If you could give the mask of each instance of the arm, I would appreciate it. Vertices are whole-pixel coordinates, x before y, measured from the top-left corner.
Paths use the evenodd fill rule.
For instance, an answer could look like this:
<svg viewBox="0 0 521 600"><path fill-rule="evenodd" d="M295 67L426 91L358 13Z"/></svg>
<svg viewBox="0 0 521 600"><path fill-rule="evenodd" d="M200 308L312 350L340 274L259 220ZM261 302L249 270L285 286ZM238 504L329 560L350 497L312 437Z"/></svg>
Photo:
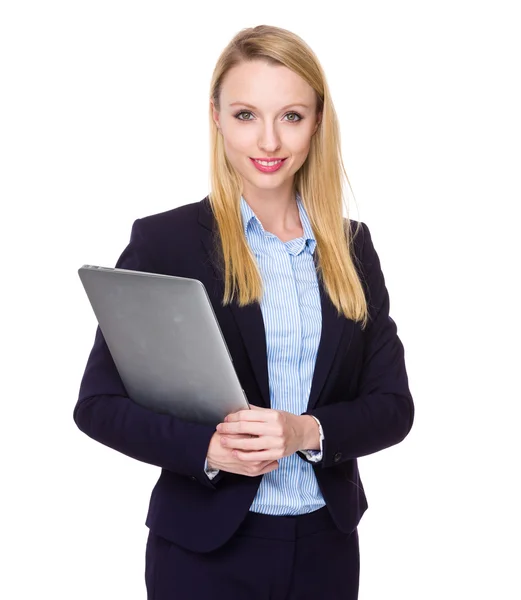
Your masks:
<svg viewBox="0 0 521 600"><path fill-rule="evenodd" d="M364 241L362 260L368 292L368 302L370 318L366 330L366 339L357 397L352 401L344 401L311 409L307 413L319 419L324 433L323 456L320 466L326 468L348 460L373 453L396 444L404 439L412 427L414 416L413 401L409 390L404 358L404 347L397 335L397 327L389 315L389 298L379 260L366 225L362 224L364 232ZM306 461L305 455L299 454Z"/></svg>
<svg viewBox="0 0 521 600"><path fill-rule="evenodd" d="M98 327L93 348L90 354L80 388L79 398L74 409L74 419L79 429L92 438L132 458L196 479L206 486L214 489L218 476L211 481L204 471L205 459L211 437L215 431L215 427L184 421L168 415L156 413L133 402L128 396L101 331ZM140 223L138 219L133 226L130 240L115 267L141 271L156 272L152 263L147 257L140 231Z"/></svg>
<svg viewBox="0 0 521 600"><path fill-rule="evenodd" d="M310 449L305 450L303 449L299 451L306 457L308 461L314 463L318 463L322 460L323 456L323 442L324 438L323 429L319 420L314 416L310 415L313 420L317 423L318 427L318 444L320 447L320 449L314 449L312 444L310 444ZM317 436L316 435L315 428L313 428L313 437Z"/></svg>

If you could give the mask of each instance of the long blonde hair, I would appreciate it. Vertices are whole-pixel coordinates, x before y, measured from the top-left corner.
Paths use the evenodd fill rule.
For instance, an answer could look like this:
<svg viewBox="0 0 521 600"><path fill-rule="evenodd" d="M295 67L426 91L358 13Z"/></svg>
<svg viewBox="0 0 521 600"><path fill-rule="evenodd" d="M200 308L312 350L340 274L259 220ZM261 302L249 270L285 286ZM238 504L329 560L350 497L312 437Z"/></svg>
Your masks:
<svg viewBox="0 0 521 600"><path fill-rule="evenodd" d="M349 185L341 154L339 125L324 73L315 54L300 37L287 30L270 26L262 25L240 31L221 53L212 75L210 95L216 110L220 111L220 95L223 79L229 70L243 61L262 60L269 64L286 66L305 80L315 91L317 98L317 113L322 111L322 119L311 141L308 157L295 176L294 187L300 194L316 239L316 269L328 295L338 312L348 318L366 325L368 314L366 298L352 256L352 234L349 219L342 216L343 199L342 174ZM223 304L229 304L236 296L240 307L260 300L262 296L262 279L255 260L244 235L240 209L240 200L242 193L242 179L227 159L222 137L213 118L212 102L210 102L210 204L217 223L220 242L220 252L225 284Z"/></svg>

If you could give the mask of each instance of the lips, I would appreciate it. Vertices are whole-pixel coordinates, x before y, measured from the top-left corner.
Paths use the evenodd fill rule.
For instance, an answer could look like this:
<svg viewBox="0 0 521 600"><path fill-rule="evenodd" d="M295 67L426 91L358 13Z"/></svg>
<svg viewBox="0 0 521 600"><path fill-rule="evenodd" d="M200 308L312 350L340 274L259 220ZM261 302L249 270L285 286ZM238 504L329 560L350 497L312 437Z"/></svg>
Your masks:
<svg viewBox="0 0 521 600"><path fill-rule="evenodd" d="M263 158L250 158L253 164L260 172L267 173L272 173L277 171L281 168L287 158L278 159L274 158L269 159ZM260 161L270 163L275 163L271 164L264 165L257 161Z"/></svg>
<svg viewBox="0 0 521 600"><path fill-rule="evenodd" d="M254 160L264 162L272 162L276 161L285 160L285 157L250 157Z"/></svg>

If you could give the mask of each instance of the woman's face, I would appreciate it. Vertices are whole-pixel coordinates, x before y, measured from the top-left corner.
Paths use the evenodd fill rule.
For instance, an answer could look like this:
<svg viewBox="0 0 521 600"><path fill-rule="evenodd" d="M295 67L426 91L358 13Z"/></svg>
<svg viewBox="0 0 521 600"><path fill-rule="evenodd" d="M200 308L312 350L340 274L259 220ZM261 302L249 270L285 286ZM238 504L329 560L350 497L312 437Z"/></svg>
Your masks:
<svg viewBox="0 0 521 600"><path fill-rule="evenodd" d="M316 111L316 97L313 88L298 75L284 66L273 66L257 60L242 63L229 71L223 81L220 98L220 112L213 110L214 120L222 132L226 156L243 180L243 194L247 197L249 193L259 195L288 193L292 188L294 175L305 161L309 151L312 136L318 127ZM255 159L284 159L273 167L256 166Z"/></svg>

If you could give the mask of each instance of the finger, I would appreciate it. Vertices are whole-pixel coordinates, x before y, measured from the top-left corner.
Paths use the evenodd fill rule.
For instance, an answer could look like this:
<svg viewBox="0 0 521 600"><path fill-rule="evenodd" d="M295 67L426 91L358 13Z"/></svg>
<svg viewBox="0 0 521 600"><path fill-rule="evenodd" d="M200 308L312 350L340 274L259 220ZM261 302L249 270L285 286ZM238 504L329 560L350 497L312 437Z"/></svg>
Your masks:
<svg viewBox="0 0 521 600"><path fill-rule="evenodd" d="M253 451L249 451L233 450L232 455L242 461L247 462L265 461L269 460L270 461L282 459L280 451L274 450Z"/></svg>
<svg viewBox="0 0 521 600"><path fill-rule="evenodd" d="M279 464L278 461L270 461L267 466L262 469L259 473L259 475L268 473L269 472L273 471L279 468Z"/></svg>
<svg viewBox="0 0 521 600"><path fill-rule="evenodd" d="M261 461L258 465L260 470L261 469L262 470L269 466L278 465L278 461L270 460L266 460L268 461Z"/></svg>
<svg viewBox="0 0 521 600"><path fill-rule="evenodd" d="M258 407L252 407L252 408L248 410L241 410L234 413L231 413L225 417L224 422L247 421L258 421L262 422L272 420L278 418L277 411L273 409L265 409L259 410Z"/></svg>
<svg viewBox="0 0 521 600"><path fill-rule="evenodd" d="M218 425L216 429L221 435L232 434L266 435L277 433L274 429L273 424L269 424L264 422L252 421L238 421L231 423L223 423Z"/></svg>
<svg viewBox="0 0 521 600"><path fill-rule="evenodd" d="M280 439L264 436L259 437L247 438L239 438L235 437L233 438L221 437L221 445L227 448L240 450L253 451L269 450L276 449L279 444L280 446Z"/></svg>
<svg viewBox="0 0 521 600"><path fill-rule="evenodd" d="M269 461L266 465L257 469L253 470L247 465L240 463L242 465L242 469L247 469L246 473L250 476L256 476L263 475L272 471L278 469L279 465L277 461Z"/></svg>

